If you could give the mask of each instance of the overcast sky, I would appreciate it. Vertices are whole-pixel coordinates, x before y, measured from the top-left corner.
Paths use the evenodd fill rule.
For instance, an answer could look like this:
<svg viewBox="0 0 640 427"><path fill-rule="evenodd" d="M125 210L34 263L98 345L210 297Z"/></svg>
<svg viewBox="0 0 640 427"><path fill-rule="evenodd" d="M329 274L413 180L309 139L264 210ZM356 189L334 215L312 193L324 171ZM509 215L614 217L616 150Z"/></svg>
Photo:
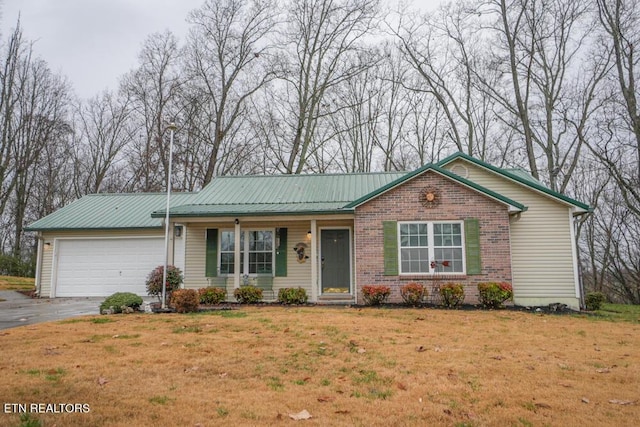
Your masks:
<svg viewBox="0 0 640 427"><path fill-rule="evenodd" d="M15 27L19 13L26 39L35 41L34 49L38 55L47 61L51 69L68 77L78 95L82 97L90 97L107 88L115 88L120 76L135 66L137 62L137 55L144 40L149 34L169 29L182 40L187 32L186 17L189 11L199 6L204 0L0 0L1 22L0 31L3 43Z"/></svg>
<svg viewBox="0 0 640 427"><path fill-rule="evenodd" d="M150 34L168 29L183 40L188 30L186 19L188 12L200 6L205 0L0 0L0 36L3 44L15 27L19 13L25 38L35 42L34 49L37 55L46 60L52 70L68 77L78 95L83 98L91 97L108 88L116 89L119 77L137 65L137 55L145 38ZM442 0L416 0L415 5L434 5Z"/></svg>

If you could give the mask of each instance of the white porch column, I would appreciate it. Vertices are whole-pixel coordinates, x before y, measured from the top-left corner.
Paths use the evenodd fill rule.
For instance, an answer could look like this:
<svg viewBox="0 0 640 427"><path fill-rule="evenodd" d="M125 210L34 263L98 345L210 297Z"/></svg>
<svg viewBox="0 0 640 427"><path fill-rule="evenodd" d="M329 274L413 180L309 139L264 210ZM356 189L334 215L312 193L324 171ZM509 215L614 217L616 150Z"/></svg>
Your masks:
<svg viewBox="0 0 640 427"><path fill-rule="evenodd" d="M235 223L234 236L234 288L240 288L241 266L241 233L240 221L236 219Z"/></svg>
<svg viewBox="0 0 640 427"><path fill-rule="evenodd" d="M317 301L319 292L318 285L319 261L318 250L317 227L317 223L315 219L313 219L310 226L311 232L311 240L310 244L311 248L311 301Z"/></svg>

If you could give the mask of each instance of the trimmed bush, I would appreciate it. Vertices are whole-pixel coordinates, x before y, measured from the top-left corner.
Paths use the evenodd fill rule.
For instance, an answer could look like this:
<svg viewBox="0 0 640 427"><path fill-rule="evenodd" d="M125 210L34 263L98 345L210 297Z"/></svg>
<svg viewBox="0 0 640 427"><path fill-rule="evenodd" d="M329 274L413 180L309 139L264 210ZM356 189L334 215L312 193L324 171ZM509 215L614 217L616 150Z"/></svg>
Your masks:
<svg viewBox="0 0 640 427"><path fill-rule="evenodd" d="M600 310L603 304L606 300L606 296L600 292L588 292L585 297L585 301L586 309L590 311Z"/></svg>
<svg viewBox="0 0 640 427"><path fill-rule="evenodd" d="M278 294L277 301L283 304L305 304L308 299L305 289L299 287L297 288L283 288L279 289Z"/></svg>
<svg viewBox="0 0 640 427"><path fill-rule="evenodd" d="M389 286L381 285L366 285L362 287L363 299L365 305L375 306L384 303L388 298L390 296L391 290Z"/></svg>
<svg viewBox="0 0 640 427"><path fill-rule="evenodd" d="M105 300L100 306L100 313L106 310L112 309L114 313L123 313L123 307L128 307L133 310L137 310L143 302L143 299L139 296L135 294L128 292L118 292L120 293L115 293L105 299Z"/></svg>
<svg viewBox="0 0 640 427"><path fill-rule="evenodd" d="M261 301L263 297L263 293L262 289L254 286L248 285L250 286L242 286L234 290L234 296L239 303L244 304L256 303Z"/></svg>
<svg viewBox="0 0 640 427"><path fill-rule="evenodd" d="M418 306L422 304L424 298L428 296L428 290L421 284L412 282L405 285L400 288L401 296L405 304L412 306Z"/></svg>
<svg viewBox="0 0 640 427"><path fill-rule="evenodd" d="M181 313L195 312L198 311L200 300L198 292L194 289L177 289L171 293L170 306L175 309L176 312Z"/></svg>
<svg viewBox="0 0 640 427"><path fill-rule="evenodd" d="M199 296L200 304L204 304L208 305L219 304L225 301L226 297L226 289L221 288L217 287L208 287L206 288L202 288L198 290Z"/></svg>
<svg viewBox="0 0 640 427"><path fill-rule="evenodd" d="M499 283L495 282L478 283L479 299L482 305L487 308L498 308L502 306L505 301L513 299L513 289L511 284L504 282Z"/></svg>
<svg viewBox="0 0 640 427"><path fill-rule="evenodd" d="M448 283L441 285L439 291L442 301L442 305L448 308L455 308L462 304L464 300L465 296L464 288L462 284L456 283Z"/></svg>
<svg viewBox="0 0 640 427"><path fill-rule="evenodd" d="M146 286L148 295L157 297L160 302L162 295L162 288L163 272L164 266L158 266L147 276ZM167 276L166 293L168 298L170 299L170 294L174 291L180 288L180 286L183 282L183 277L181 271L176 266L169 265L167 268Z"/></svg>

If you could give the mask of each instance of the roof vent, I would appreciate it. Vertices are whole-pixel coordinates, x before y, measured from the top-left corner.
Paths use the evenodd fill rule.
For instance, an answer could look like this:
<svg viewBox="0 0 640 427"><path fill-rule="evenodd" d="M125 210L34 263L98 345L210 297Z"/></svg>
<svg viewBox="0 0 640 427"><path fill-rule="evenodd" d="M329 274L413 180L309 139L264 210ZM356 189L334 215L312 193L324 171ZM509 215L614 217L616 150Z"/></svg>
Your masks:
<svg viewBox="0 0 640 427"><path fill-rule="evenodd" d="M466 178L468 177L468 169L464 166L460 164L455 164L450 170L451 172L461 177Z"/></svg>

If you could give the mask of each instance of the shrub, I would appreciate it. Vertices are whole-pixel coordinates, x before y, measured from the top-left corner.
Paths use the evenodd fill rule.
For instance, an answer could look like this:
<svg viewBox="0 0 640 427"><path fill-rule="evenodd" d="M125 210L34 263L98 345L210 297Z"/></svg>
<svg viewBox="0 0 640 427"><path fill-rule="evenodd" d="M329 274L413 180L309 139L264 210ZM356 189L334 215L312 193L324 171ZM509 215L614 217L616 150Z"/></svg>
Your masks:
<svg viewBox="0 0 640 427"><path fill-rule="evenodd" d="M504 302L513 298L513 289L511 284L504 282L499 283L495 282L478 283L479 299L483 306L489 308L498 308L502 306Z"/></svg>
<svg viewBox="0 0 640 427"><path fill-rule="evenodd" d="M205 304L209 305L214 304L219 304L225 301L226 297L226 289L221 288L217 287L209 287L205 288L198 289L200 304Z"/></svg>
<svg viewBox="0 0 640 427"><path fill-rule="evenodd" d="M123 311L122 307L128 307L134 310L136 310L143 302L142 298L135 294L128 292L118 292L120 293L115 293L105 299L105 300L100 306L100 310L101 314L104 310L107 310L113 307L113 313L120 313Z"/></svg>
<svg viewBox="0 0 640 427"><path fill-rule="evenodd" d="M465 295L464 288L462 284L456 283L447 283L439 287L440 288L439 292L442 300L442 305L449 308L455 308L459 306L464 301Z"/></svg>
<svg viewBox="0 0 640 427"><path fill-rule="evenodd" d="M147 276L146 286L148 295L158 297L158 300L161 300L162 294L162 283L164 266L158 266ZM176 266L169 265L167 267L166 290L167 298L174 290L178 290L183 281L183 277L181 272Z"/></svg>
<svg viewBox="0 0 640 427"><path fill-rule="evenodd" d="M382 304L387 300L390 295L391 291L390 287L382 285L366 285L362 287L363 298L365 305L369 305L373 306Z"/></svg>
<svg viewBox="0 0 640 427"><path fill-rule="evenodd" d="M21 259L23 257L7 254L0 254L0 275L8 276L29 277L35 277L35 256L28 260Z"/></svg>
<svg viewBox="0 0 640 427"><path fill-rule="evenodd" d="M200 300L198 292L194 289L177 289L171 293L170 306L174 308L176 312L181 313L185 313L198 311L199 304Z"/></svg>
<svg viewBox="0 0 640 427"><path fill-rule="evenodd" d="M400 292L401 292L401 296L405 304L412 306L418 306L422 303L424 298L428 296L428 291L422 284L411 282L401 287Z"/></svg>
<svg viewBox="0 0 640 427"><path fill-rule="evenodd" d="M250 286L242 286L234 290L234 296L239 303L243 304L256 303L261 301L263 297L263 293L262 289L254 286L248 285Z"/></svg>
<svg viewBox="0 0 640 427"><path fill-rule="evenodd" d="M601 310L603 303L607 300L604 294L600 292L588 292L585 297L585 301L586 309L590 311Z"/></svg>
<svg viewBox="0 0 640 427"><path fill-rule="evenodd" d="M299 287L297 288L281 288L278 293L277 301L283 304L303 304L307 302L308 297L304 288Z"/></svg>

